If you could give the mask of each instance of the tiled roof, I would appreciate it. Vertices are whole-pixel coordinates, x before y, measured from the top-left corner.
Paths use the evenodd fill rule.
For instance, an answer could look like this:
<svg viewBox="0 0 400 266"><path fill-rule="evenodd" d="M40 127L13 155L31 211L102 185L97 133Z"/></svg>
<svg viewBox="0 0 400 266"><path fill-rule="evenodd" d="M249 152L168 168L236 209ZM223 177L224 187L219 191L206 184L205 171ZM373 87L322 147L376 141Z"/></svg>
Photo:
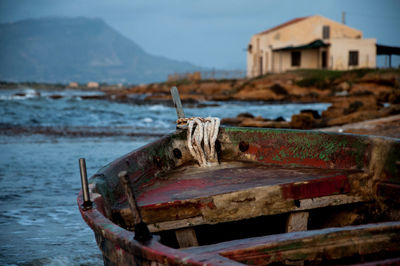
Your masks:
<svg viewBox="0 0 400 266"><path fill-rule="evenodd" d="M309 17L310 16L305 16L307 17L302 17L293 19L284 23L274 27L262 32L258 33L259 35L269 33L279 29L287 26L301 21Z"/></svg>

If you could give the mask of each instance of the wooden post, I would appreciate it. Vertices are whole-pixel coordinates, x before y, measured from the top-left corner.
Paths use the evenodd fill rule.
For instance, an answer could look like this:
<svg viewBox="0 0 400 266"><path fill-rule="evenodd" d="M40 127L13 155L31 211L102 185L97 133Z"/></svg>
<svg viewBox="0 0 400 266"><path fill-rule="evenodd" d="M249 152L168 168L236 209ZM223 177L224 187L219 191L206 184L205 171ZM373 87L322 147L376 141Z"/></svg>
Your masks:
<svg viewBox="0 0 400 266"><path fill-rule="evenodd" d="M290 232L305 231L307 230L307 226L308 222L309 212L292 212L294 213L290 213L290 214L287 221L286 232Z"/></svg>
<svg viewBox="0 0 400 266"><path fill-rule="evenodd" d="M179 94L178 89L176 87L172 87L170 91L172 96L173 101L175 106L178 118L179 119L183 118L185 117L182 105Z"/></svg>
<svg viewBox="0 0 400 266"><path fill-rule="evenodd" d="M92 208L92 202L90 201L90 197L88 185L87 173L85 160L84 158L80 158L79 160L79 164L81 177L81 183L82 189L83 201L84 201L82 205L83 210L88 210Z"/></svg>
<svg viewBox="0 0 400 266"><path fill-rule="evenodd" d="M182 228L184 229L179 229L175 230L175 234L180 247L181 248L185 248L194 246L198 246L198 242L195 231L193 228Z"/></svg>
<svg viewBox="0 0 400 266"><path fill-rule="evenodd" d="M128 201L134 220L135 236L134 238L139 241L144 242L152 238L152 237L146 223L144 223L134 195L129 183L129 179L128 172L126 171L121 171L119 174L120 181L122 184L126 193Z"/></svg>

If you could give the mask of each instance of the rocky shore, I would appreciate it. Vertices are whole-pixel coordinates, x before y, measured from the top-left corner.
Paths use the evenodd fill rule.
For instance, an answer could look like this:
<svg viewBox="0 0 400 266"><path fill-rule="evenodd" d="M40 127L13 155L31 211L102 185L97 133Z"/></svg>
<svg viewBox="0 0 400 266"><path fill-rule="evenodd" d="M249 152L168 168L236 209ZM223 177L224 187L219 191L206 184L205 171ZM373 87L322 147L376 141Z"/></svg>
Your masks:
<svg viewBox="0 0 400 266"><path fill-rule="evenodd" d="M314 110L303 110L298 114L293 115L290 121L286 121L281 117L271 120L248 113L243 113L235 117L224 117L221 124L245 127L259 127L305 129L317 129L326 128L346 132L368 134L375 134L380 132L376 129L370 131L364 126L362 130L349 130L345 125L369 121L374 121L375 128L379 128L379 119L393 117L397 119L382 120L385 128L395 127L400 130L398 116L400 112L400 69L361 69L348 71L310 70L300 70L277 74L269 74L251 79L201 80L181 80L132 86L123 86L103 85L96 89L105 93L101 95L82 96L82 100L101 99L139 104L156 103L172 105L170 90L172 86L178 87L183 104L200 106L204 105L203 101L253 101L271 103L305 103L322 102L331 104L329 108L320 114ZM386 130L388 136L399 137L395 130ZM55 94L50 98L57 99L63 96ZM46 84L45 88L51 87L58 86ZM69 87L65 85L60 85L64 89ZM77 89L86 89L80 85Z"/></svg>
<svg viewBox="0 0 400 266"><path fill-rule="evenodd" d="M271 120L261 117L256 117L248 113L241 114L236 117L222 118L222 124L246 127L259 127L305 129L313 129L331 127L339 127L343 125L393 116L400 113L400 69L373 70L366 69L347 71L309 70L302 70L277 74L270 74L251 79L213 80L200 80L194 81L184 80L135 86L121 90L104 90L109 97L119 100L126 100L132 95L142 95L142 100L171 103L171 97L169 91L172 86L178 86L182 101L187 104L203 101L226 101L230 100L249 101L258 101L280 103L294 102L299 103L320 102L331 103L330 107L321 114L313 110L304 110L300 113L292 116L291 121L285 121L281 118Z"/></svg>

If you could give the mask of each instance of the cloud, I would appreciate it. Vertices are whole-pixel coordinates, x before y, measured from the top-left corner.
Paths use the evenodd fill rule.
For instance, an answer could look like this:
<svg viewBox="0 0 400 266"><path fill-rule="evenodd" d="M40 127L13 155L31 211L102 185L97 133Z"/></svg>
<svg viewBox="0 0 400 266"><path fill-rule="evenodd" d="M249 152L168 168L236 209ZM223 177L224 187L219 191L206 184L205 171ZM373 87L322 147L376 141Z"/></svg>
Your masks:
<svg viewBox="0 0 400 266"><path fill-rule="evenodd" d="M347 18L348 24L363 31L365 36L374 37L387 44L399 45L400 37L397 33L400 23L397 13L400 8L400 2L395 0L380 1L364 0L328 0L324 1L314 0L293 1L289 0L274 1L270 0L190 0L134 0L71 0L65 1L43 0L0 0L0 21L5 22L13 21L30 17L67 16L101 17L109 24L124 35L140 44L146 50L151 53L185 61L204 66L224 68L236 61L238 67L245 68L246 54L242 51L253 34L267 29L294 18L308 15L319 14L340 22L342 10L348 12ZM353 13L364 14L375 14L371 20ZM395 19L388 22L384 17L391 17Z"/></svg>

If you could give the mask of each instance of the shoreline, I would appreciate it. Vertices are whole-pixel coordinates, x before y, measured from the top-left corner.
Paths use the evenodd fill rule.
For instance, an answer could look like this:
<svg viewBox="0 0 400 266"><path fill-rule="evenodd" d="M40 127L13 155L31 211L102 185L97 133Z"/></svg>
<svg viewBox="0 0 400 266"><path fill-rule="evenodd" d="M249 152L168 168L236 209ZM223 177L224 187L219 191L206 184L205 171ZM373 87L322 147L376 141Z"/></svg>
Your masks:
<svg viewBox="0 0 400 266"><path fill-rule="evenodd" d="M293 115L290 121L281 121L268 119L261 117L255 117L251 114L223 119L226 125L231 125L251 127L287 128L300 129L314 129L329 128L338 130L346 125L367 121L382 121L390 132L391 123L395 129L397 120L378 120L400 114L400 69L360 69L348 71L312 70L299 70L276 74L269 74L250 79L202 80L181 80L158 83L144 84L136 86L107 85L101 84L99 88L88 88L82 85L72 88L64 84L45 84L32 82L26 83L13 83L10 89L22 89L28 86L34 89L59 91L64 90L98 91L102 95L94 95L80 96L82 100L107 100L130 104L160 104L172 107L173 105L169 90L174 86L178 87L183 105L187 107L206 107L219 104L219 102L245 102L257 104L273 104L280 105L291 104L328 103L332 104L320 115L313 110L303 110L298 114ZM55 94L49 97L56 100L64 96ZM365 127L353 132L369 132ZM5 88L8 83L0 82L0 88ZM389 134L399 136L394 132Z"/></svg>

